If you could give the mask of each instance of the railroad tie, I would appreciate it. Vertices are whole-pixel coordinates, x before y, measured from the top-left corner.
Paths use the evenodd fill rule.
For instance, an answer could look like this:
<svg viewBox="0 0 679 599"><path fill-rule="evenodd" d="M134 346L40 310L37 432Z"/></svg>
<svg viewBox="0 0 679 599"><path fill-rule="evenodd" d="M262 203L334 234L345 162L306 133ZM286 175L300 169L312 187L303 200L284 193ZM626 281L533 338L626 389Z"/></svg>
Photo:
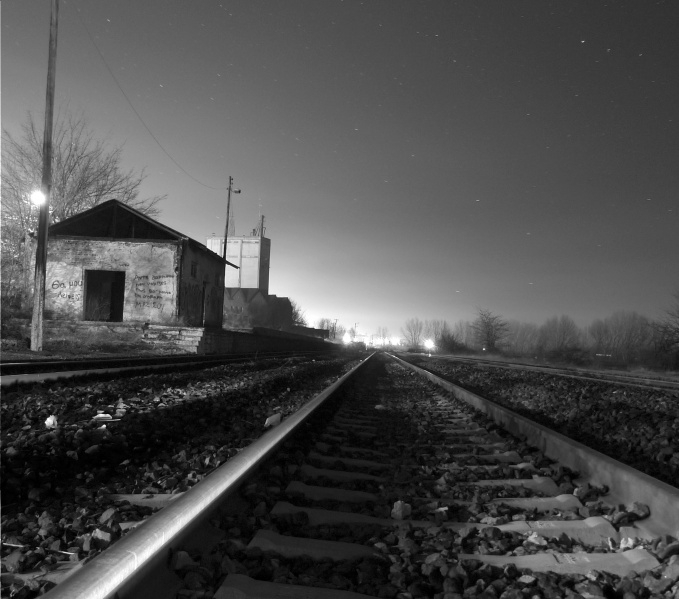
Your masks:
<svg viewBox="0 0 679 599"><path fill-rule="evenodd" d="M458 459L463 459L472 458L486 462L514 464L518 464L524 461L522 457L514 450L510 451L488 454L475 454L471 453L461 454L452 454L451 458Z"/></svg>
<svg viewBox="0 0 679 599"><path fill-rule="evenodd" d="M317 468L308 464L302 464L298 471L302 475L307 478L312 479L326 478L326 479L338 482L357 481L370 481L378 483L386 482L386 478L364 473L349 471L336 470L321 468Z"/></svg>
<svg viewBox="0 0 679 599"><path fill-rule="evenodd" d="M400 520L389 518L380 518L357 513L296 506L288 502L278 501L270 512L274 517L287 516L302 513L307 514L309 526L317 526L327 524L352 524L375 525L388 528L393 527L410 529L415 528L425 529L433 527L437 527L458 532L475 529L496 528L504 532L534 533L546 539L557 538L563 534L578 542L594 546L599 546L607 543L609 538L619 543L620 535L604 517L591 517L584 520L572 520L520 521L497 525L449 521L437 523L430 520Z"/></svg>
<svg viewBox="0 0 679 599"><path fill-rule="evenodd" d="M632 571L641 572L657 567L659 563L657 559L645 549L636 548L620 553L549 553L519 556L498 556L478 554L458 554L457 558L461 560L470 559L501 567L512 564L519 569L528 568L535 572L552 572L564 574L580 574L585 575L592 570L608 572L623 577Z"/></svg>
<svg viewBox="0 0 679 599"><path fill-rule="evenodd" d="M364 439L371 439L377 436L375 430L364 429L360 427L352 427L344 425L340 427L340 426L330 424L325 430L331 435L337 435L342 437L353 436Z"/></svg>
<svg viewBox="0 0 679 599"><path fill-rule="evenodd" d="M536 533L543 538L556 538L563 534L584 544L595 546L599 546L612 539L617 543L620 539L620 535L608 520L600 516L596 516L580 520L557 520L535 521L518 521L495 526L505 532Z"/></svg>
<svg viewBox="0 0 679 599"><path fill-rule="evenodd" d="M241 574L229 574L214 596L214 599L374 599L374 597L350 591L345 591L315 587L281 584L256 580Z"/></svg>
<svg viewBox="0 0 679 599"><path fill-rule="evenodd" d="M374 430L379 426L379 420L357 416L346 417L348 416L335 415L332 420L335 423L339 426L357 427L368 428Z"/></svg>
<svg viewBox="0 0 679 599"><path fill-rule="evenodd" d="M387 470L393 468L392 464L388 464L377 462L370 460L332 456L324 455L315 451L311 451L307 454L307 458L311 461L328 466L332 466L338 463L347 468L352 468L371 471L378 470Z"/></svg>
<svg viewBox="0 0 679 599"><path fill-rule="evenodd" d="M457 485L462 486L493 487L500 486L523 487L534 491L538 491L551 496L558 494L559 488L552 478L547 477L535 476L530 479L506 479L484 480L472 482L462 481L456 483Z"/></svg>
<svg viewBox="0 0 679 599"><path fill-rule="evenodd" d="M285 494L291 497L301 496L309 500L318 502L329 500L344 503L377 503L379 499L378 495L362 491L349 490L309 485L299 481L291 481L285 490Z"/></svg>
<svg viewBox="0 0 679 599"><path fill-rule="evenodd" d="M535 510L540 513L552 510L559 510L563 511L576 510L583 507L579 499L571 494L562 494L552 497L505 498L495 499L488 502L488 505L505 505L525 510Z"/></svg>
<svg viewBox="0 0 679 599"><path fill-rule="evenodd" d="M248 549L258 548L265 552L271 552L286 558L297 558L306 556L316 561L328 559L335 561L351 560L371 557L378 551L370 547L354 543L297 537L284 535L268 530L259 529L248 545Z"/></svg>
<svg viewBox="0 0 679 599"><path fill-rule="evenodd" d="M345 453L355 455L367 455L375 457L389 458L389 454L385 452L364 448L352 446L346 446L342 445L335 447L327 443L320 442L316 442L315 447L319 451L327 453L335 449L341 453Z"/></svg>

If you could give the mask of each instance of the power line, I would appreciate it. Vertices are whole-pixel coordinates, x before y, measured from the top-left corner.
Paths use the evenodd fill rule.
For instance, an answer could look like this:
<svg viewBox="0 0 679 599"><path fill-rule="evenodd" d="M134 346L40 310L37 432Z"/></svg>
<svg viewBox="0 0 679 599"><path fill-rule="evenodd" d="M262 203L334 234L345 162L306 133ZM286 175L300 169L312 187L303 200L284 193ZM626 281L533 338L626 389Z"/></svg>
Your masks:
<svg viewBox="0 0 679 599"><path fill-rule="evenodd" d="M213 190L226 190L228 187L214 187L206 184L196 178L192 175L180 164L175 159L164 147L145 122L134 106L111 69L82 18L80 14L80 9L77 8L78 17L89 38L96 50L105 66L118 88L137 117L151 137L166 156L186 175L191 179L203 187Z"/></svg>

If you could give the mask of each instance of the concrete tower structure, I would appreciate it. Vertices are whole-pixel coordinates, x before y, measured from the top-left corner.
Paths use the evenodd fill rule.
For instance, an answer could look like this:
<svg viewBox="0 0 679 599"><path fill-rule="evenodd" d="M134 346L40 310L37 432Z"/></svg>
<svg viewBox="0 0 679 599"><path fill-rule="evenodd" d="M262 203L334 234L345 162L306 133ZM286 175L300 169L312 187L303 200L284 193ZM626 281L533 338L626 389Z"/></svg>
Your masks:
<svg viewBox="0 0 679 599"><path fill-rule="evenodd" d="M263 221L258 228L253 230L251 235L227 237L226 260L240 268L236 269L231 267L225 268L224 287L232 288L257 289L267 296L269 288L269 275L271 244L271 240L263 236ZM222 256L224 248L224 237L212 237L207 240L207 248Z"/></svg>

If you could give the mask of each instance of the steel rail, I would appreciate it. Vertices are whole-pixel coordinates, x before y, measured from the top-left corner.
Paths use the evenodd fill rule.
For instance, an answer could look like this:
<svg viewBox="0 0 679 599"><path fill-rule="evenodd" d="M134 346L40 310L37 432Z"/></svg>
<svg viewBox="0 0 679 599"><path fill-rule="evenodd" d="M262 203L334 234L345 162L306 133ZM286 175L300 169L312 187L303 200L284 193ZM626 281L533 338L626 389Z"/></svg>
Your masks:
<svg viewBox="0 0 679 599"><path fill-rule="evenodd" d="M46 595L51 599L111 599L124 589L125 593L153 567L183 540L191 529L199 527L242 483L323 405L376 354L373 353L279 425L265 434L193 487L80 569L75 571Z"/></svg>
<svg viewBox="0 0 679 599"><path fill-rule="evenodd" d="M18 362L0 364L0 388L6 389L16 385L26 385L47 382L54 382L100 375L133 375L143 372L200 368L206 368L234 362L255 359L264 359L319 355L330 353L326 350L320 351L261 352L249 354L223 354L206 357L188 356L171 356L160 358L146 358L134 359L128 358L98 359L91 361L52 361L45 363L40 361ZM35 370L42 367L48 370L34 372L17 372L5 374L7 370L20 371L23 365L28 370Z"/></svg>
<svg viewBox="0 0 679 599"><path fill-rule="evenodd" d="M474 364L497 368L503 368L513 370L524 370L539 373L604 383L620 384L648 389L667 390L679 391L679 381L631 375L609 373L604 371L597 371L575 368L571 369L548 366L542 366L513 362L503 362L477 358L461 357L452 355L438 354L435 357L451 362L459 362L465 364Z"/></svg>
<svg viewBox="0 0 679 599"><path fill-rule="evenodd" d="M614 491L603 499L613 504L640 502L647 504L652 512L648 519L635 524L649 536L656 537L672 529L674 536L679 535L679 489L661 481L531 420L501 405L452 383L427 370L391 354L387 354L400 364L425 377L463 401L486 414L505 430L537 448L548 457L574 470L597 486L605 485Z"/></svg>
<svg viewBox="0 0 679 599"><path fill-rule="evenodd" d="M331 353L324 349L312 350L264 351L233 353L207 354L177 354L142 356L122 356L88 357L69 359L48 359L44 358L24 360L6 360L0 359L0 372L14 374L25 374L31 371L40 372L50 372L85 365L123 366L128 365L163 365L175 363L196 362L227 361L245 359L252 357L281 357L322 353Z"/></svg>

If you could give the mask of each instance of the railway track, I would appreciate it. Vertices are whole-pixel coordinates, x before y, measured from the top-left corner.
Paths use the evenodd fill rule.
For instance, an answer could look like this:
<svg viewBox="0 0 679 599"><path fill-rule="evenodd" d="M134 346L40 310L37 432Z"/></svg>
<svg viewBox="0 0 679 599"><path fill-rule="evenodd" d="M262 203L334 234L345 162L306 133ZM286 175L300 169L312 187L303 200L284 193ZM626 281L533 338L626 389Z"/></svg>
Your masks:
<svg viewBox="0 0 679 599"><path fill-rule="evenodd" d="M49 383L93 377L118 377L206 368L226 364L254 360L283 359L293 357L322 357L333 352L326 350L318 351L288 351L214 355L192 355L145 357L124 357L72 360L44 360L8 361L0 362L0 385L3 390L16 386L40 383Z"/></svg>
<svg viewBox="0 0 679 599"><path fill-rule="evenodd" d="M46 575L61 581L47 596L59 599L90 599L146 597L225 598L310 597L346 599L368 596L407 598L511 597L648 596L671 590L679 579L679 542L679 490L647 476L399 360L377 355L370 358L187 492L178 496L118 495L118 505L101 527L135 528L136 522L124 522L129 505L166 506L85 566L71 563Z"/></svg>
<svg viewBox="0 0 679 599"><path fill-rule="evenodd" d="M493 368L513 370L520 370L567 377L585 381L617 383L646 389L667 390L679 390L679 380L667 378L651 377L640 374L632 374L572 367L568 368L551 366L541 366L529 364L509 362L472 357L466 357L440 354L436 354L436 358L453 363L469 364L483 368ZM408 359L408 354L402 354L401 358Z"/></svg>

